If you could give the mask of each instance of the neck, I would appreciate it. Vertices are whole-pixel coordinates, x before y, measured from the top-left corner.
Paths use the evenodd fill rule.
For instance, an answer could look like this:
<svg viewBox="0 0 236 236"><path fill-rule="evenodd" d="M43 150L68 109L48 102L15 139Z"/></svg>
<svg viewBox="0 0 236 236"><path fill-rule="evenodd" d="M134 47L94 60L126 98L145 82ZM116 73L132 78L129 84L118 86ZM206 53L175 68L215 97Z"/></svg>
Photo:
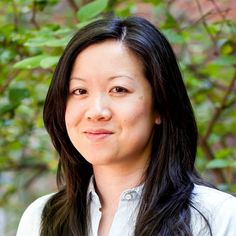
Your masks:
<svg viewBox="0 0 236 236"><path fill-rule="evenodd" d="M136 187L142 183L143 182L144 168L134 168L133 170L129 168L120 167L114 168L110 168L106 166L95 166L97 167L93 167L96 185L96 190L100 198L101 204L102 204L102 208L106 208L107 206L116 208L119 202L120 196L125 190Z"/></svg>

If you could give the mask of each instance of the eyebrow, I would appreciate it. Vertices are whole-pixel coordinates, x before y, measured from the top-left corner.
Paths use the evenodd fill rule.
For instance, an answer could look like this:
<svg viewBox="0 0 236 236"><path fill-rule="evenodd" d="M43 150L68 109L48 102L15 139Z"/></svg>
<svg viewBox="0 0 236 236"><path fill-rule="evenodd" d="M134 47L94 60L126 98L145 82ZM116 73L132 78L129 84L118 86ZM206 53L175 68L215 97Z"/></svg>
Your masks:
<svg viewBox="0 0 236 236"><path fill-rule="evenodd" d="M109 77L108 80L109 81L113 80L120 77L125 77L131 80L134 80L134 78L130 76L121 74L122 75L117 75ZM86 81L86 79L84 78L79 77L75 76L73 76L69 79L72 80L77 80Z"/></svg>
<svg viewBox="0 0 236 236"><path fill-rule="evenodd" d="M85 81L85 79L79 77L73 76L69 78L71 79L69 80L78 80Z"/></svg>

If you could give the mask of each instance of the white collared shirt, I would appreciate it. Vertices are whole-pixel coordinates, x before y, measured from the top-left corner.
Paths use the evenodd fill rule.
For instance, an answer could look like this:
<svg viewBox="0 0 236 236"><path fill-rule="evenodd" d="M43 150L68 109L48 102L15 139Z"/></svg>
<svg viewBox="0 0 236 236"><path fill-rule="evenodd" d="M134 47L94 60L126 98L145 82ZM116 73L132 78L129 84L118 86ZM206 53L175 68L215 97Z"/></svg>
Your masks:
<svg viewBox="0 0 236 236"><path fill-rule="evenodd" d="M139 205L142 193L143 185L139 186L125 191L121 194L119 204L112 223L109 233L109 235L114 236L132 236L134 231L137 216L139 208ZM89 217L89 236L97 236L99 224L102 214L100 210L101 206L100 200L95 190L95 189L92 177L88 189L88 194L87 199L88 197Z"/></svg>
<svg viewBox="0 0 236 236"><path fill-rule="evenodd" d="M195 185L192 196L192 201L195 207L199 209L209 221L212 230L213 236L236 236L236 198L228 194L211 188L198 185ZM129 236L133 235L134 228L139 206L139 201L141 197L142 186L128 190L122 193L120 199L119 206L114 218L110 231L109 236ZM33 202L25 211L21 219L16 236L40 236L40 224L42 211L46 203L52 194L41 197ZM99 209L101 206L99 199L95 191L94 186L90 184L88 191L88 204L90 215L90 236L97 236L97 232L101 215ZM193 236L210 236L209 232L204 230L205 222L197 211L192 208L191 211L191 224L193 232Z"/></svg>

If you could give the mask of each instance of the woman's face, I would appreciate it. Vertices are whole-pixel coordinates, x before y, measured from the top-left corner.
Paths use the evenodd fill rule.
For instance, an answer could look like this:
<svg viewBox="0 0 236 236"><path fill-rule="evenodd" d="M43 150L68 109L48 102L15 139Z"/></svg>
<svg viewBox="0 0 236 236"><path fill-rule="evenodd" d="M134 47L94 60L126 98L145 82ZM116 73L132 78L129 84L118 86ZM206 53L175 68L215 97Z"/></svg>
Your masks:
<svg viewBox="0 0 236 236"><path fill-rule="evenodd" d="M109 40L98 44L91 45L80 53L76 59L72 70L69 87L69 93L65 115L66 126L69 137L74 146L82 155L85 159L93 165L115 165L120 164L131 165L135 163L139 163L146 162L150 155L153 129L155 123L160 123L160 119L153 109L151 88L143 73L143 66L136 56L130 51L119 41Z"/></svg>

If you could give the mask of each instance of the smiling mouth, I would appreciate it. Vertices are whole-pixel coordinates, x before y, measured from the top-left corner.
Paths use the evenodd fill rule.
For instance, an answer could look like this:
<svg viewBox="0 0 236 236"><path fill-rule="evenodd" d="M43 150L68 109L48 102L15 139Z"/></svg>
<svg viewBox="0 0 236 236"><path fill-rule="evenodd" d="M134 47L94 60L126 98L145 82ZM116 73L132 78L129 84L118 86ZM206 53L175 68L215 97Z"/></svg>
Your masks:
<svg viewBox="0 0 236 236"><path fill-rule="evenodd" d="M84 133L89 140L94 141L99 141L111 136L111 135L115 134L111 131L105 130L88 130L84 132Z"/></svg>

